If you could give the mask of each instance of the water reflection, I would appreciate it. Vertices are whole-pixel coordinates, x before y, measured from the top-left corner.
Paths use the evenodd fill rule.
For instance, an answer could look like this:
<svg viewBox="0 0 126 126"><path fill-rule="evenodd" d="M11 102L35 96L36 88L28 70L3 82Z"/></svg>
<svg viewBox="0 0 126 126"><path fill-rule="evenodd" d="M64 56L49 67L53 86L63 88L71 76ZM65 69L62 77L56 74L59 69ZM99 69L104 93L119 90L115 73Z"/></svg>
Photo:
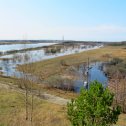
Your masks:
<svg viewBox="0 0 126 126"><path fill-rule="evenodd" d="M32 43L28 44L16 44L4 45L0 45L0 52L3 52L15 50L19 50L29 48L34 48L39 47L53 45L57 43L38 43L30 44Z"/></svg>
<svg viewBox="0 0 126 126"><path fill-rule="evenodd" d="M96 80L102 83L104 87L106 87L108 82L108 79L104 73L103 68L104 66L105 68L105 64L104 64L100 62L95 62L97 63L91 63L90 65L88 80L89 81L88 84L93 81ZM87 82L87 78L86 74L87 70L87 66L85 65L80 65L78 72L79 79L75 80L74 84L74 88L75 92L80 92L81 87L84 87L84 85L86 89L87 87L87 85L85 83ZM90 86L89 84L88 86Z"/></svg>
<svg viewBox="0 0 126 126"><path fill-rule="evenodd" d="M9 76L15 76L19 77L20 75L21 74L22 76L22 73L20 73L20 72L16 70L16 66L18 65L34 62L40 61L53 58L62 56L71 54L75 54L76 53L85 51L90 50L96 49L101 47L103 47L98 45L96 46L91 46L90 48L86 47L88 48L82 48L81 45L78 47L70 48L72 47L66 48L62 48L59 53L59 51L54 53L48 53L44 50L46 49L36 50L28 51L24 53L18 53L9 55L1 56L2 59L6 59L0 61L0 65L2 66L2 71L4 75Z"/></svg>

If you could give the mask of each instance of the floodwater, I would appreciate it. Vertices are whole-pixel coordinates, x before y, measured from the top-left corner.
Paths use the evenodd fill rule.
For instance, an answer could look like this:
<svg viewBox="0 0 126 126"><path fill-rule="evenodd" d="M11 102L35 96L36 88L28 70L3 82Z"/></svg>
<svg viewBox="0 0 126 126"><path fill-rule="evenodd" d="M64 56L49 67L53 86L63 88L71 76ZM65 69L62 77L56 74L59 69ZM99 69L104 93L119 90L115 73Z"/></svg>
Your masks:
<svg viewBox="0 0 126 126"><path fill-rule="evenodd" d="M100 48L101 47L103 46L92 46L94 47L86 48L76 48L78 47L72 48L62 49L61 52L60 52L53 54L46 53L46 51L44 49L38 50L27 51L26 53L18 53L9 55L1 56L0 58L5 59L3 58L7 59L5 58L11 58L7 60L0 60L0 66L2 66L2 68L1 73L2 71L5 76L14 76L18 77L22 76L22 72L17 71L16 66L17 68L17 65L25 64L28 63L40 61L44 60L58 57L72 54L79 53L85 51L96 49ZM24 58L27 54L27 60ZM43 45L45 45L44 43Z"/></svg>
<svg viewBox="0 0 126 126"><path fill-rule="evenodd" d="M24 74L16 69L18 65L35 62L44 60L58 57L68 55L82 52L90 50L97 49L103 47L103 45L99 45L95 46L87 46L86 48L82 48L82 46L78 47L70 48L72 47L66 48L62 48L60 52L54 54L50 53L46 53L46 52L44 49L28 51L24 53L19 53L2 56L0 58L4 59L8 58L8 60L0 60L0 65L2 69L0 71L3 72L3 75L8 76L15 76L19 78L24 76ZM107 82L108 80L104 73L102 68L103 66L103 64L98 62L96 63L90 64L89 75L88 80L88 84L89 83L95 80L96 80L100 82L105 86L107 85ZM35 44L25 44L25 46L22 45L24 44L6 45L0 45L0 51L2 52L12 50L18 50L26 48L32 48L46 46L54 44L55 43L39 43ZM81 65L80 65L77 72L79 77L78 79L74 81L74 88L75 92L80 92L81 87L84 87L84 83L87 82L87 79L85 78L86 72L86 65L85 68L83 64ZM25 57L26 55L27 57L27 58Z"/></svg>
<svg viewBox="0 0 126 126"><path fill-rule="evenodd" d="M103 68L105 67L105 64L100 62L95 62L97 63L91 63L89 67L90 67L88 77L88 84L92 83L91 82L96 80L97 81L103 84L104 87L106 87L108 82L108 79L104 72ZM87 78L84 76L87 76L86 73L87 73L87 69L86 66L80 65L79 70L78 68L78 73L79 79L75 80L74 84L74 88L75 92L80 92L80 89L83 87L88 88L88 86L91 86L83 84L87 82Z"/></svg>
<svg viewBox="0 0 126 126"><path fill-rule="evenodd" d="M0 52L4 52L14 50L18 50L30 48L34 48L39 47L52 45L57 43L36 43L34 44L16 44L4 45L0 45Z"/></svg>

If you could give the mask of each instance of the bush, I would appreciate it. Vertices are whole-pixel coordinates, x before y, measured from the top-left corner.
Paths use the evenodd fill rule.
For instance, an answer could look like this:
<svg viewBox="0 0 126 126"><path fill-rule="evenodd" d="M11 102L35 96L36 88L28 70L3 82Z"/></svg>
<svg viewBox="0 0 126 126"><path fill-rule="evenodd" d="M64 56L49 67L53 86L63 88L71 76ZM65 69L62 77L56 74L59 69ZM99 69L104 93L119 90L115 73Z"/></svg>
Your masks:
<svg viewBox="0 0 126 126"><path fill-rule="evenodd" d="M51 88L55 88L67 91L73 91L74 89L73 81L69 79L65 79L60 76L56 75L58 76L53 76L48 79L47 82L47 87Z"/></svg>
<svg viewBox="0 0 126 126"><path fill-rule="evenodd" d="M110 63L112 65L116 65L122 62L123 60L119 58L113 58Z"/></svg>
<svg viewBox="0 0 126 126"><path fill-rule="evenodd" d="M111 58L112 56L113 55L106 53L108 54L104 54L103 57L104 58Z"/></svg>
<svg viewBox="0 0 126 126"><path fill-rule="evenodd" d="M72 99L70 103L68 103L67 108L68 117L71 122L72 125L75 126L110 126L110 124L115 124L117 120L121 110L118 106L114 108L112 106L114 96L108 89L104 89L104 88L101 83L100 83L96 81L92 83L91 82L90 89L88 89L90 90L82 89L80 95L77 99L73 100Z"/></svg>
<svg viewBox="0 0 126 126"><path fill-rule="evenodd" d="M58 51L56 49L52 48L51 51L51 53L56 53Z"/></svg>
<svg viewBox="0 0 126 126"><path fill-rule="evenodd" d="M47 48L45 49L45 53L50 53L54 54L60 52L61 50L61 48L60 48L56 47L58 48Z"/></svg>
<svg viewBox="0 0 126 126"><path fill-rule="evenodd" d="M106 65L106 73L112 77L113 76L118 72L119 74L120 72L120 76L125 77L126 75L126 60L123 60L118 58L114 58L110 63L110 65L109 63L107 67Z"/></svg>
<svg viewBox="0 0 126 126"><path fill-rule="evenodd" d="M67 62L65 60L61 60L60 63L62 66L68 66Z"/></svg>

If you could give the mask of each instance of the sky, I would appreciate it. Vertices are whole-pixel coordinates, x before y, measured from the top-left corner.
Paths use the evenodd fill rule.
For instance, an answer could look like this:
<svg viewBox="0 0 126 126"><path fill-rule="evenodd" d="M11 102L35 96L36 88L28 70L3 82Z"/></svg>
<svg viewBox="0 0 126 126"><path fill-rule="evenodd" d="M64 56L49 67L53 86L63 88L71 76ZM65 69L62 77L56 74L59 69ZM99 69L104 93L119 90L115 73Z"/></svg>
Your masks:
<svg viewBox="0 0 126 126"><path fill-rule="evenodd" d="M95 41L125 41L126 39L126 0L0 0L0 40L13 40L18 39L22 40L26 39L41 40L49 39L58 40L62 40L63 36L65 40L72 40Z"/></svg>

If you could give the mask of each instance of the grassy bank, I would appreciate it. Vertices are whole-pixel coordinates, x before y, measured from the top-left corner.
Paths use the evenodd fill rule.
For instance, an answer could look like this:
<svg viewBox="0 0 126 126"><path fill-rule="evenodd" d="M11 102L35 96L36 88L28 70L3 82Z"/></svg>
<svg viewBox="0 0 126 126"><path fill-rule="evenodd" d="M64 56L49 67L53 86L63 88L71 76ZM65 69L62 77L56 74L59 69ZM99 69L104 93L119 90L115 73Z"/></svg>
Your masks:
<svg viewBox="0 0 126 126"><path fill-rule="evenodd" d="M36 93L40 94L38 93L44 92L57 96L67 99L69 99L77 97L78 93L77 95L75 92L68 91L64 91L59 89L51 88L46 87L44 84L36 83L34 83L33 85L33 89L37 92ZM5 84L11 86L11 85L16 87L19 88L20 88L20 86L21 80L13 77L0 76L0 83Z"/></svg>

